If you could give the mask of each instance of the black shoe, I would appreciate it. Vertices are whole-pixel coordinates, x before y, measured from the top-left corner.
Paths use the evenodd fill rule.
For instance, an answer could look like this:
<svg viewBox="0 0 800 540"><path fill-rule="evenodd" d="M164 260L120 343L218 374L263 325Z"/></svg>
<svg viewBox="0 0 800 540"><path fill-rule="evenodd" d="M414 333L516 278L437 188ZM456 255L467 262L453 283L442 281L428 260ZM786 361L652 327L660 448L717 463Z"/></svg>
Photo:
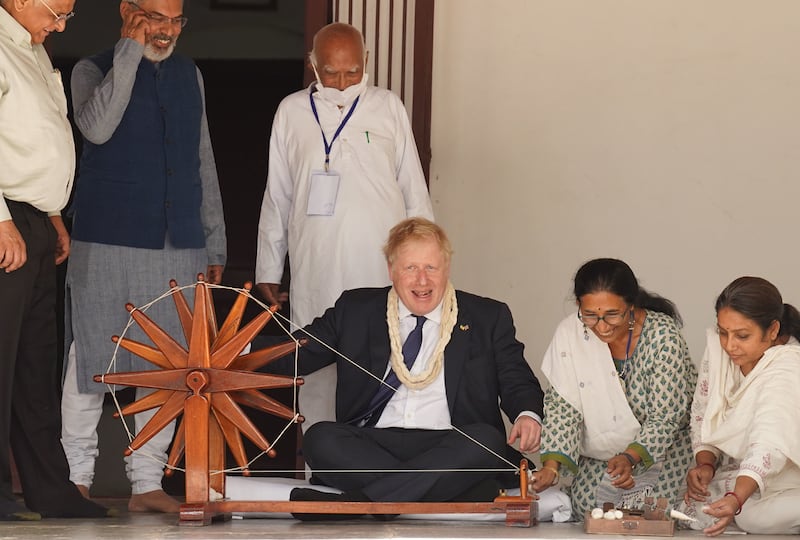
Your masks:
<svg viewBox="0 0 800 540"><path fill-rule="evenodd" d="M38 521L42 519L42 515L36 512L29 511L21 511L4 514L0 514L0 521Z"/></svg>
<svg viewBox="0 0 800 540"><path fill-rule="evenodd" d="M20 501L14 500L4 500L0 502L0 521L38 521L42 519L41 514L30 510Z"/></svg>
<svg viewBox="0 0 800 540"><path fill-rule="evenodd" d="M310 478L308 480L309 484L314 485L326 485L322 481L318 479L316 475L312 474Z"/></svg>
<svg viewBox="0 0 800 540"><path fill-rule="evenodd" d="M324 492L308 488L294 488L290 493L289 501L309 501L332 502L345 502L347 501L342 494ZM319 521L342 520L356 519L362 516L361 514L309 513L292 513L293 518L303 521Z"/></svg>
<svg viewBox="0 0 800 540"><path fill-rule="evenodd" d="M97 518L116 517L119 515L119 511L115 509L109 509L81 496L77 496L56 507L45 509L40 509L42 517L49 518Z"/></svg>

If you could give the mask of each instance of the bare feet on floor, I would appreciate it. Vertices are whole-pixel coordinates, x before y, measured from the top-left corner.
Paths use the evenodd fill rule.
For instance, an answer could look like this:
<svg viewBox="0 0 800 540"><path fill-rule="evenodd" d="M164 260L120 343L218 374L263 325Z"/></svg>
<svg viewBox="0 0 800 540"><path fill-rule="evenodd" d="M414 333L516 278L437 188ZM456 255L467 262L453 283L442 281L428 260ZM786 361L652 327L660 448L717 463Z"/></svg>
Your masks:
<svg viewBox="0 0 800 540"><path fill-rule="evenodd" d="M173 498L162 490L155 490L145 493L132 495L129 501L128 508L129 512L149 512L178 513L180 510L180 502Z"/></svg>
<svg viewBox="0 0 800 540"><path fill-rule="evenodd" d="M90 488L84 485L78 484L76 484L76 486L79 491L84 498L89 499L90 497Z"/></svg>

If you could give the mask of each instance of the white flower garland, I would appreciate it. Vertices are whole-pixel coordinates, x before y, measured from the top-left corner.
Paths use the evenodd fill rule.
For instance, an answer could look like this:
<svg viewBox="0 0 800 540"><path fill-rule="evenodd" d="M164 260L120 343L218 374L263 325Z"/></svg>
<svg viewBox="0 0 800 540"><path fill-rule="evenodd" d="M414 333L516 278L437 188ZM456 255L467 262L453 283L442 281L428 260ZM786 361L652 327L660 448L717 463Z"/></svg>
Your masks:
<svg viewBox="0 0 800 540"><path fill-rule="evenodd" d="M387 320L391 350L390 361L393 369L401 383L408 388L415 389L425 388L437 378L443 368L443 352L450 340L453 328L457 320L458 309L455 290L452 284L448 282L443 299L442 316L440 327L440 336L432 355L431 359L424 371L416 375L412 375L403 360L399 326L399 315L398 311L399 299L394 287L389 290L387 302Z"/></svg>

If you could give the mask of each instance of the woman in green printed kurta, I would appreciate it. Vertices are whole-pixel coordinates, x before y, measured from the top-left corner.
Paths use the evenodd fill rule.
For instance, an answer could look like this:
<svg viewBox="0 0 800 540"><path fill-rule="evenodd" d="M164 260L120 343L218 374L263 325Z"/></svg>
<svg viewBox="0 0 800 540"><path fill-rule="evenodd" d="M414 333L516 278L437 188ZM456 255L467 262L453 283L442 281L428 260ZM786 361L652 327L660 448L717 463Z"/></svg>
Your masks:
<svg viewBox="0 0 800 540"><path fill-rule="evenodd" d="M569 490L574 520L583 520L586 512L609 501L619 506L641 507L646 496L665 497L676 504L692 459L689 429L689 412L697 374L679 329L680 318L672 302L643 290L628 265L616 259L595 259L584 264L576 274L573 287L579 311L561 322L545 355L542 368L551 385L546 394L541 456L543 467L534 474L534 488L539 492L559 482L561 474L573 476Z"/></svg>

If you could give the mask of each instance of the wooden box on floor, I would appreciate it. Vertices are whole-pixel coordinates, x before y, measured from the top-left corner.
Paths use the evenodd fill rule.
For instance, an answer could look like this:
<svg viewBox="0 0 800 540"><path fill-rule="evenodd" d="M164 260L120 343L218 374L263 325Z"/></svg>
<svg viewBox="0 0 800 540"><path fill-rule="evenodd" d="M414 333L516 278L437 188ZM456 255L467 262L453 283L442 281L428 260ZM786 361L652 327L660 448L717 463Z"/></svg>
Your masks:
<svg viewBox="0 0 800 540"><path fill-rule="evenodd" d="M674 521L670 519L646 519L640 515L632 515L626 512L621 519L607 520L603 518L591 518L591 511L587 511L585 516L584 529L586 533L595 534L613 534L647 536L674 536Z"/></svg>

